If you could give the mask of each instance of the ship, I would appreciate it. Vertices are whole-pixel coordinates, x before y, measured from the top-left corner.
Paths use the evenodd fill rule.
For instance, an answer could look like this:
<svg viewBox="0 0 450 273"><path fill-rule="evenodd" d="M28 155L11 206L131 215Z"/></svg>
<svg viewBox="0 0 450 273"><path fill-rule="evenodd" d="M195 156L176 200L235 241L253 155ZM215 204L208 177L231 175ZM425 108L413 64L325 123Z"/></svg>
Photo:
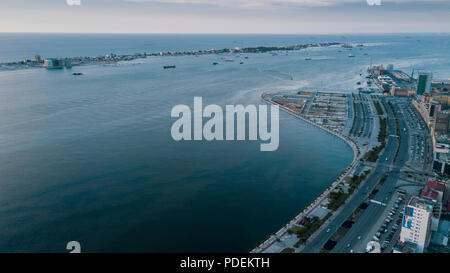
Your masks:
<svg viewBox="0 0 450 273"><path fill-rule="evenodd" d="M76 72L72 74L76 76L82 75L84 74L80 72Z"/></svg>
<svg viewBox="0 0 450 273"><path fill-rule="evenodd" d="M173 69L177 67L174 65L168 65L163 67L165 69Z"/></svg>

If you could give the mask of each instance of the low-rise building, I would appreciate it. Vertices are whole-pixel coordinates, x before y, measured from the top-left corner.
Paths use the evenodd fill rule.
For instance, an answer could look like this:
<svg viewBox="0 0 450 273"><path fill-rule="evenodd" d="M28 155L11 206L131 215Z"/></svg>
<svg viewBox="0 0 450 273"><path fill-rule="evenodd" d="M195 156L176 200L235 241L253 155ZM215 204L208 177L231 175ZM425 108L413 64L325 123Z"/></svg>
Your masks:
<svg viewBox="0 0 450 273"><path fill-rule="evenodd" d="M416 253L417 251L417 244L410 242L404 241L406 242L401 242L399 241L393 248L393 253Z"/></svg>

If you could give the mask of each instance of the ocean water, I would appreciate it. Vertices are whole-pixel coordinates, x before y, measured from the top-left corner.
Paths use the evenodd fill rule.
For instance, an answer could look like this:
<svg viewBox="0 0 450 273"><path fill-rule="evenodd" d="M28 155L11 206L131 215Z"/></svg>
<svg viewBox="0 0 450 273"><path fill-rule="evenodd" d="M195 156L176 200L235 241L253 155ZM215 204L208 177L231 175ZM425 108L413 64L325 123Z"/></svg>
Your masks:
<svg viewBox="0 0 450 273"><path fill-rule="evenodd" d="M174 120L170 116L171 108L179 103L193 106L193 96L203 96L203 104L263 104L259 96L265 92L292 92L307 88L352 92L368 64L393 64L409 73L413 68L433 70L435 78L450 78L449 35L361 35L355 36L235 35L138 35L0 34L0 62L30 58L37 54L48 57L61 56L93 56L106 54L257 46L288 45L301 43L333 41L366 44L362 50L352 49L355 58L347 58L349 52L339 47L304 50L287 54L251 54L235 57L236 62L226 63L217 55L200 56L156 57L104 66L98 65L51 71L36 69L0 72L0 252L65 252L66 243L73 240L80 241L83 252L246 252L280 228L327 187L352 160L352 150L340 140L284 113L280 114L280 146L277 152L259 152L259 142L174 142L169 133ZM163 70L162 65L175 64L175 70ZM84 76L74 77L72 72L83 72ZM307 55L314 60L305 61Z"/></svg>

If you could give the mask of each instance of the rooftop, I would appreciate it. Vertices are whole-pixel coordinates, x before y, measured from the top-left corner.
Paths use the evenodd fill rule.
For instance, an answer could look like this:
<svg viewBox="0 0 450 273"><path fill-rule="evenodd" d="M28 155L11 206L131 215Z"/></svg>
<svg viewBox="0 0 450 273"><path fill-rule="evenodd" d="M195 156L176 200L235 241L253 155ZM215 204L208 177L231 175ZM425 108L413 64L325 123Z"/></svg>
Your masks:
<svg viewBox="0 0 450 273"><path fill-rule="evenodd" d="M428 212L432 212L433 210L433 206L430 202L429 200L422 199L418 197L414 196L409 199L406 205L409 206L410 206L424 210L425 210Z"/></svg>
<svg viewBox="0 0 450 273"><path fill-rule="evenodd" d="M446 188L445 183L432 180L428 181L428 182L426 186L426 189L432 189L437 191L444 192Z"/></svg>

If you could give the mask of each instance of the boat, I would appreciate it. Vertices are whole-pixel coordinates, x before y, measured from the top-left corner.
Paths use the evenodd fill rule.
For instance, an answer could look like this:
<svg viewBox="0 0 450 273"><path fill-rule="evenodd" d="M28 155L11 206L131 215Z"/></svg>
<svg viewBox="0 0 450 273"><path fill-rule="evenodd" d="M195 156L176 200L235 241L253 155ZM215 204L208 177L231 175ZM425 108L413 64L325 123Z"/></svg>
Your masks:
<svg viewBox="0 0 450 273"><path fill-rule="evenodd" d="M83 75L83 73L79 72L75 72L71 75L80 76L78 75Z"/></svg>
<svg viewBox="0 0 450 273"><path fill-rule="evenodd" d="M218 65L220 63L216 62L213 62L213 65Z"/></svg>
<svg viewBox="0 0 450 273"><path fill-rule="evenodd" d="M163 67L165 68L163 69L173 69L177 67L174 65L168 65Z"/></svg>
<svg viewBox="0 0 450 273"><path fill-rule="evenodd" d="M305 60L312 60L312 58L310 57L306 57Z"/></svg>
<svg viewBox="0 0 450 273"><path fill-rule="evenodd" d="M361 85L361 82L357 82L357 85Z"/></svg>
<svg viewBox="0 0 450 273"><path fill-rule="evenodd" d="M244 64L244 62L240 62L240 64Z"/></svg>
<svg viewBox="0 0 450 273"><path fill-rule="evenodd" d="M349 57L356 57L354 55L350 53L348 56Z"/></svg>

